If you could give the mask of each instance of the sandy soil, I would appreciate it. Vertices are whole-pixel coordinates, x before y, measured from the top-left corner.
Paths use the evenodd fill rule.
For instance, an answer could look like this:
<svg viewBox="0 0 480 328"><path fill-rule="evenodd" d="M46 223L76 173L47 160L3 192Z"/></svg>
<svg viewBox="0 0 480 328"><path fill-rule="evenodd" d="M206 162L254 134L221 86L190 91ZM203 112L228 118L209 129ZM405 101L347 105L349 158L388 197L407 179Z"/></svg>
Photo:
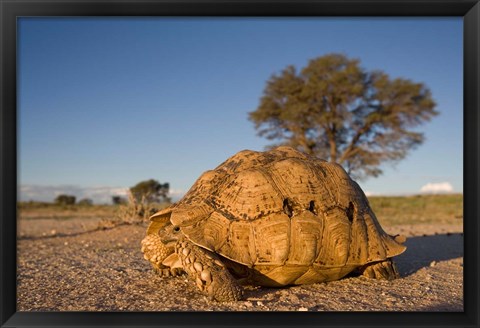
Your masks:
<svg viewBox="0 0 480 328"><path fill-rule="evenodd" d="M244 301L224 303L212 302L202 295L187 277L161 278L153 272L140 251L140 241L144 237L146 226L126 225L106 230L86 231L96 229L99 220L82 218L72 219L57 219L53 218L18 220L17 311L24 311L463 311L463 242L462 223L447 225L408 225L383 227L389 234L401 233L407 236L407 252L395 258L402 278L392 281L379 281L362 277L348 278L333 282L276 289L272 288L246 287Z"/></svg>

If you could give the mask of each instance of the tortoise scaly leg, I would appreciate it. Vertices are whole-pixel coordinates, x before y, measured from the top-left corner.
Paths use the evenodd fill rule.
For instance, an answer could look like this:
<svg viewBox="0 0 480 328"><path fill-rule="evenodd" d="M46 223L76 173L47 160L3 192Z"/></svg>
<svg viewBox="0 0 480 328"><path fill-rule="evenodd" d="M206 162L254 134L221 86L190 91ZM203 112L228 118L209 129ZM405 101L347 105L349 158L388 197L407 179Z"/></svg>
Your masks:
<svg viewBox="0 0 480 328"><path fill-rule="evenodd" d="M141 241L142 247L141 249L144 254L145 259L150 262L155 272L161 276L164 277L176 276L181 274L184 272L179 268L171 268L162 264L162 261L175 251L174 250L173 247L168 247L164 244L159 236L155 234L149 234Z"/></svg>
<svg viewBox="0 0 480 328"><path fill-rule="evenodd" d="M400 277L397 269L395 263L390 259L382 261L369 264L363 267L361 274L369 278L391 280L396 279Z"/></svg>
<svg viewBox="0 0 480 328"><path fill-rule="evenodd" d="M204 249L184 240L180 241L176 244L176 252L181 260L184 269L188 274L196 283L199 289L208 296L211 300L224 301L233 301L240 300L242 296L242 289L216 254Z"/></svg>

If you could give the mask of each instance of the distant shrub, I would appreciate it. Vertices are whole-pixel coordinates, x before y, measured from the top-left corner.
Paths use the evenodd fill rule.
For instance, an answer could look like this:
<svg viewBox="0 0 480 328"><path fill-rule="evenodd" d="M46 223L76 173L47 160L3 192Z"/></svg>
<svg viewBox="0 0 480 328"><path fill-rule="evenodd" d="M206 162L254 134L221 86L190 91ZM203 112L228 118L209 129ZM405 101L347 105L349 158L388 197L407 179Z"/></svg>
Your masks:
<svg viewBox="0 0 480 328"><path fill-rule="evenodd" d="M153 203L170 202L170 198L168 197L169 189L169 183L160 184L157 180L152 179L148 180L142 181L130 188L131 195L135 198L136 202L149 203Z"/></svg>
<svg viewBox="0 0 480 328"><path fill-rule="evenodd" d="M84 198L84 199L79 200L77 204L81 206L89 206L93 205L93 201L92 200L88 198Z"/></svg>
<svg viewBox="0 0 480 328"><path fill-rule="evenodd" d="M128 195L128 199L125 203L120 205L114 217L113 222L109 222L108 225L131 224L141 224L148 221L149 217L158 211L170 205L170 203L149 203L143 198L139 200L130 193Z"/></svg>
<svg viewBox="0 0 480 328"><path fill-rule="evenodd" d="M159 210L158 205L154 203L148 202L143 198L139 200L130 193L129 194L129 200L126 206L126 215L131 217L134 221L147 221L149 217Z"/></svg>
<svg viewBox="0 0 480 328"><path fill-rule="evenodd" d="M56 197L54 201L56 203L54 204L63 205L74 205L76 201L76 197L71 195L61 194Z"/></svg>
<svg viewBox="0 0 480 328"><path fill-rule="evenodd" d="M125 197L117 196L112 196L112 203L115 205L119 205L126 204L128 203L127 199L123 198Z"/></svg>

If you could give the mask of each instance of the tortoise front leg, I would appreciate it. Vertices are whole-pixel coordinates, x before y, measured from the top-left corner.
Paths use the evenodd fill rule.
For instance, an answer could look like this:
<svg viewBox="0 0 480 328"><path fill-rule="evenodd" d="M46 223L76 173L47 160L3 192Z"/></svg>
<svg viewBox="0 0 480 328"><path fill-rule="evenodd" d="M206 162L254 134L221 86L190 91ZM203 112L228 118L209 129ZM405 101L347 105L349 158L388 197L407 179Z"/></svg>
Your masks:
<svg viewBox="0 0 480 328"><path fill-rule="evenodd" d="M162 264L165 259L174 252L174 247L168 247L164 244L159 236L155 234L148 234L141 242L142 246L141 250L144 254L144 258L151 263L154 271L158 274L163 277L177 276L183 273L183 270L180 268L174 268L168 267Z"/></svg>
<svg viewBox="0 0 480 328"><path fill-rule="evenodd" d="M213 300L222 301L233 301L240 300L242 296L242 289L216 254L204 249L184 240L180 241L176 244L176 251L182 263L184 269L188 274L196 283L199 289Z"/></svg>
<svg viewBox="0 0 480 328"><path fill-rule="evenodd" d="M379 262L368 264L361 269L361 274L369 278L380 279L384 279L391 280L399 278L400 276L396 267L395 263L390 259L386 259L386 260Z"/></svg>

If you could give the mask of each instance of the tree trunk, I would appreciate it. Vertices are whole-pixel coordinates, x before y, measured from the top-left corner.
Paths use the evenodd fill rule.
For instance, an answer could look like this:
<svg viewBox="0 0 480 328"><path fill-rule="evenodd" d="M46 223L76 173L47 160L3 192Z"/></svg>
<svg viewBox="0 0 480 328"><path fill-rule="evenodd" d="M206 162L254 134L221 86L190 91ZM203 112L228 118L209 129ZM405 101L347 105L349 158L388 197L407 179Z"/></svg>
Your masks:
<svg viewBox="0 0 480 328"><path fill-rule="evenodd" d="M330 138L329 142L330 146L330 162L335 163L336 163L337 159L337 146L335 141L334 138Z"/></svg>
<svg viewBox="0 0 480 328"><path fill-rule="evenodd" d="M336 134L336 128L334 124L333 125L329 125L326 127L326 131L328 139L330 150L330 156L329 161L335 163L336 163L338 154L337 153Z"/></svg>

